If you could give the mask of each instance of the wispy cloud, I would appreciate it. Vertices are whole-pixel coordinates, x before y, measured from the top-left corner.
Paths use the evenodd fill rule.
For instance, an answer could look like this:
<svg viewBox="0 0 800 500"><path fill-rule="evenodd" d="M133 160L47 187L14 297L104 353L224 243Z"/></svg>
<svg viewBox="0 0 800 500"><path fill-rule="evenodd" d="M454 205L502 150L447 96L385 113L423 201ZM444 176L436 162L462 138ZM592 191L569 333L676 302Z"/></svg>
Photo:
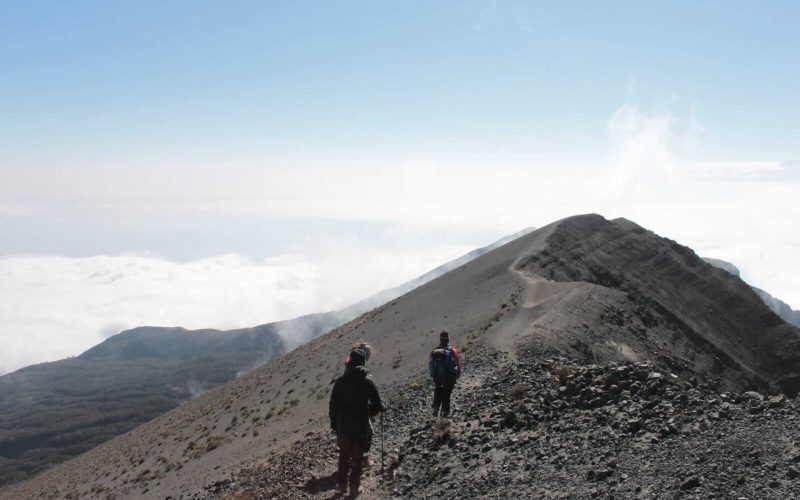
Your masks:
<svg viewBox="0 0 800 500"><path fill-rule="evenodd" d="M611 196L624 199L639 199L646 201L672 187L676 176L675 168L677 163L672 145L674 141L676 118L670 114L651 114L643 112L637 104L627 103L613 113L607 124L607 129L611 147L611 157L605 181L606 186Z"/></svg>

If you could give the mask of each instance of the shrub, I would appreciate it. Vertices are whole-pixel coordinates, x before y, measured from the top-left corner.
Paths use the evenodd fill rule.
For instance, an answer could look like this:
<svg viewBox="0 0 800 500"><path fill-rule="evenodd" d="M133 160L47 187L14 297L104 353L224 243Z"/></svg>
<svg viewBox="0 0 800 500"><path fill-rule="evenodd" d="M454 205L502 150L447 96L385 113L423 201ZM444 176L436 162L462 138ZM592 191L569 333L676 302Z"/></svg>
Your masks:
<svg viewBox="0 0 800 500"><path fill-rule="evenodd" d="M408 405L409 401L407 397L401 394L395 400L395 406L399 409L405 409Z"/></svg>
<svg viewBox="0 0 800 500"><path fill-rule="evenodd" d="M254 497L250 493L244 492L233 492L235 493L228 494L223 497L223 500L254 500Z"/></svg>
<svg viewBox="0 0 800 500"><path fill-rule="evenodd" d="M141 482L145 482L151 479L152 479L152 474L150 470L148 469L144 469L135 477L134 481Z"/></svg>
<svg viewBox="0 0 800 500"><path fill-rule="evenodd" d="M224 437L220 435L214 435L216 436L211 436L207 438L206 449L206 453L220 446L224 441Z"/></svg>
<svg viewBox="0 0 800 500"><path fill-rule="evenodd" d="M433 429L433 438L439 442L444 441L452 437L452 430L450 420L442 418L435 421Z"/></svg>
<svg viewBox="0 0 800 500"><path fill-rule="evenodd" d="M518 399L522 397L525 393L529 391L531 387L528 384L522 383L514 385L510 388L509 392L509 396L513 399Z"/></svg>
<svg viewBox="0 0 800 500"><path fill-rule="evenodd" d="M429 483L435 481L439 476L440 470L436 467L429 467L426 473L426 478Z"/></svg>
<svg viewBox="0 0 800 500"><path fill-rule="evenodd" d="M564 385L571 374L570 368L566 365L557 365L554 370L554 378L557 385Z"/></svg>

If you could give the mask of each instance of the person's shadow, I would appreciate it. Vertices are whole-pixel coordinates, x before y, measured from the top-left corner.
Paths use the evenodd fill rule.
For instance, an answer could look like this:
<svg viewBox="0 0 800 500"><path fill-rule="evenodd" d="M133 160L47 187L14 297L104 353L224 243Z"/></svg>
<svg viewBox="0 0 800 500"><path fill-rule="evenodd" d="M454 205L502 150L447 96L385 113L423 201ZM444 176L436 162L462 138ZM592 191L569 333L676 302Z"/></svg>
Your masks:
<svg viewBox="0 0 800 500"><path fill-rule="evenodd" d="M339 492L335 491L336 485L337 471L328 476L324 476L319 478L313 478L307 481L302 489L307 493L314 494L322 493L327 491L334 490L331 496L325 500L332 500L340 498L344 498Z"/></svg>

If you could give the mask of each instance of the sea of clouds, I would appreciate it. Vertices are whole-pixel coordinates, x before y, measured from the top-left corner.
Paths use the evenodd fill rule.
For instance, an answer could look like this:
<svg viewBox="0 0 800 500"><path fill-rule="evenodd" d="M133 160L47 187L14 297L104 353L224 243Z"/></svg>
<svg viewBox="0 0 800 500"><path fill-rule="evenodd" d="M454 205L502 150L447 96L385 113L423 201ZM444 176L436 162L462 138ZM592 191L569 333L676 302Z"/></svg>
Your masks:
<svg viewBox="0 0 800 500"><path fill-rule="evenodd" d="M306 314L343 308L382 289L397 285L471 249L458 246L438 246L422 252L405 252L401 254L354 249L319 260L300 255L288 255L256 260L232 254L181 262L176 262L157 257L132 255L74 258L50 256L0 256L0 339L0 374L31 364L73 356L125 329L144 325L226 329L247 327Z"/></svg>

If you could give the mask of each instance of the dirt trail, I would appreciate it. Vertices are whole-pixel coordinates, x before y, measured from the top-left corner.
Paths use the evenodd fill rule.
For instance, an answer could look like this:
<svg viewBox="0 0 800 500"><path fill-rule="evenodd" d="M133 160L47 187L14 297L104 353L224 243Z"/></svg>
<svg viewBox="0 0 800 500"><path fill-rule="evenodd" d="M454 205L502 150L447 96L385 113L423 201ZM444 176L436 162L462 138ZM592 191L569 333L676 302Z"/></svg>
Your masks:
<svg viewBox="0 0 800 500"><path fill-rule="evenodd" d="M559 282L551 281L540 275L529 273L519 265L525 253L511 263L509 270L520 280L521 292L517 304L513 310L509 312L508 319L499 323L497 327L492 331L490 338L493 346L509 355L511 359L517 359L515 345L520 338L532 334L536 322L548 309L547 305L562 299L575 290L583 287L587 283L577 282Z"/></svg>

